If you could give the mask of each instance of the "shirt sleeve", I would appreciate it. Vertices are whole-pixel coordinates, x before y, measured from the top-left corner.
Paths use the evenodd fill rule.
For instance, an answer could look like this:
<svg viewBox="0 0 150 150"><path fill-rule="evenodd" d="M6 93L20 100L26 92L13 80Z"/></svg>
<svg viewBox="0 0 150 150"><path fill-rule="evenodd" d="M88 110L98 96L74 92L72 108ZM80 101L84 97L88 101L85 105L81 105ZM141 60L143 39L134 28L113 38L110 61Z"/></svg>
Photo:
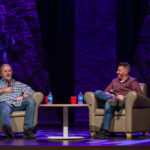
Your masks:
<svg viewBox="0 0 150 150"><path fill-rule="evenodd" d="M142 91L140 86L137 80L135 79L132 83L132 87L133 91L138 92L136 93L142 94Z"/></svg>
<svg viewBox="0 0 150 150"><path fill-rule="evenodd" d="M25 84L21 83L22 85L22 90L23 94L27 94L31 96L35 91L29 86Z"/></svg>
<svg viewBox="0 0 150 150"><path fill-rule="evenodd" d="M106 88L104 91L105 92L110 92L110 91L113 87L113 80Z"/></svg>

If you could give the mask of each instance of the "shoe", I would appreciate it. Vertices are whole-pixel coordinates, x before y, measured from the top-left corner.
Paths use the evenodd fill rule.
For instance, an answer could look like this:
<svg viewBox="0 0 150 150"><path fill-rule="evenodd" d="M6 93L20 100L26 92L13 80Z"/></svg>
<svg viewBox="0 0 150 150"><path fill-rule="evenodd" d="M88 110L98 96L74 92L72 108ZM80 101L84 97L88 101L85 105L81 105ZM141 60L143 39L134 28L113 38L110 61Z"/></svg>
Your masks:
<svg viewBox="0 0 150 150"><path fill-rule="evenodd" d="M118 105L120 106L124 104L124 101L119 100L119 104Z"/></svg>
<svg viewBox="0 0 150 150"><path fill-rule="evenodd" d="M96 132L96 135L95 133L94 138L102 139L107 138L108 138L108 134L107 136L108 131L104 129L102 129L98 132Z"/></svg>
<svg viewBox="0 0 150 150"><path fill-rule="evenodd" d="M9 139L10 139L14 138L11 128L7 125L6 124L2 126L2 130L4 134L5 132L6 137Z"/></svg>
<svg viewBox="0 0 150 150"><path fill-rule="evenodd" d="M108 102L111 106L115 107L119 104L119 100L115 99L109 99Z"/></svg>
<svg viewBox="0 0 150 150"><path fill-rule="evenodd" d="M33 132L32 130L34 130L30 128L24 131L24 136L23 137L27 139L35 139L36 137Z"/></svg>
<svg viewBox="0 0 150 150"><path fill-rule="evenodd" d="M32 130L33 133L35 134L37 131L37 125L35 125Z"/></svg>

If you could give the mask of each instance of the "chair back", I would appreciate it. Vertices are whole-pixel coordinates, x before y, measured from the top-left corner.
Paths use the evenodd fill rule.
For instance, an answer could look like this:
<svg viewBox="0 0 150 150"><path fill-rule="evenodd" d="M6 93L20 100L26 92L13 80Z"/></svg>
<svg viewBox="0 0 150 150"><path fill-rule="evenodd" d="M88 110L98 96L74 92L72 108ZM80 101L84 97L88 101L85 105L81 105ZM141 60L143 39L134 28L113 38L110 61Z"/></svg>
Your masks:
<svg viewBox="0 0 150 150"><path fill-rule="evenodd" d="M139 83L140 86L142 91L143 95L147 96L147 85L144 83Z"/></svg>

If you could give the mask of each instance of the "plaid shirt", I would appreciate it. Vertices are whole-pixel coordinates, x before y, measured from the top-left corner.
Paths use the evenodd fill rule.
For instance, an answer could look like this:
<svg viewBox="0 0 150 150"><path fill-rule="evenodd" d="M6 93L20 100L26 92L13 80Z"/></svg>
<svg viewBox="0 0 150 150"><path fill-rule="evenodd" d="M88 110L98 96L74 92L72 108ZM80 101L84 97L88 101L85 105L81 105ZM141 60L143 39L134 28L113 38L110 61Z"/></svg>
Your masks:
<svg viewBox="0 0 150 150"><path fill-rule="evenodd" d="M11 105L20 106L22 101L16 102L18 101L15 101L16 98L23 95L23 94L27 94L31 96L34 92L31 88L31 87L18 81L15 81L13 78L12 82L12 86L11 84L12 90L14 92L10 93L1 93L0 96L0 102L5 102L11 106ZM0 81L0 89L3 88L9 87L8 86L2 78Z"/></svg>

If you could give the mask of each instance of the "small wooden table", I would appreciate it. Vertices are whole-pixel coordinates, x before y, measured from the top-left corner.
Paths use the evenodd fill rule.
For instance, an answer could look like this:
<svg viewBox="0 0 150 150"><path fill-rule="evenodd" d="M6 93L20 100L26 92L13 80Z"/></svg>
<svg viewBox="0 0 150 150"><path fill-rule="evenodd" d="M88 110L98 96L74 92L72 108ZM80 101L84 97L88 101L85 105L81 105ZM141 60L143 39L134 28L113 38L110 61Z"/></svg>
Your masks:
<svg viewBox="0 0 150 150"><path fill-rule="evenodd" d="M68 107L87 107L90 105L88 104L42 104L39 106L46 107L63 107L63 136L54 136L48 137L48 139L59 140L68 140L71 139L69 140L77 139L81 139L85 137L73 136L68 136Z"/></svg>

